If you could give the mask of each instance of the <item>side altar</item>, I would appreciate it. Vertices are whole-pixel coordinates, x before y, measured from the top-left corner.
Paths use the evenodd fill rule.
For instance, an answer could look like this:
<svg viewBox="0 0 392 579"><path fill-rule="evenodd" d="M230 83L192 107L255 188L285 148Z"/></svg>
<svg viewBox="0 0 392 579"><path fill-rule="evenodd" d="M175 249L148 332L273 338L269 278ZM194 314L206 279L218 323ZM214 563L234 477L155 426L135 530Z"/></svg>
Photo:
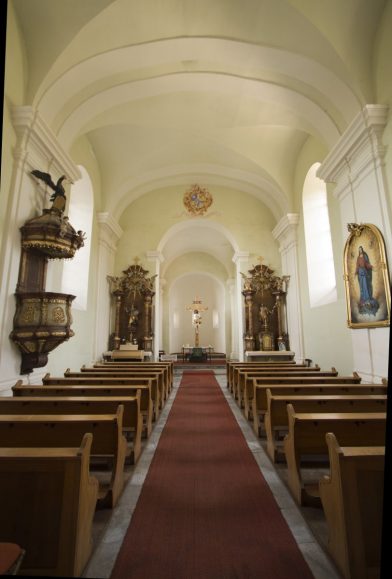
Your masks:
<svg viewBox="0 0 392 579"><path fill-rule="evenodd" d="M289 280L289 276L277 276L271 268L261 263L248 271L249 275L241 274L243 278L243 288L242 293L244 297L245 317L244 352L246 361L274 361L293 360L295 353L290 351L289 336L286 329L287 325L286 298Z"/></svg>
<svg viewBox="0 0 392 579"><path fill-rule="evenodd" d="M155 276L148 276L149 272L142 267L136 258L135 263L123 271L124 276L108 276L110 291L113 300L114 320L114 331L109 338L108 350L112 352L112 359L118 359L132 358L142 360L147 354L152 356L153 348L153 299L155 294L154 287Z"/></svg>

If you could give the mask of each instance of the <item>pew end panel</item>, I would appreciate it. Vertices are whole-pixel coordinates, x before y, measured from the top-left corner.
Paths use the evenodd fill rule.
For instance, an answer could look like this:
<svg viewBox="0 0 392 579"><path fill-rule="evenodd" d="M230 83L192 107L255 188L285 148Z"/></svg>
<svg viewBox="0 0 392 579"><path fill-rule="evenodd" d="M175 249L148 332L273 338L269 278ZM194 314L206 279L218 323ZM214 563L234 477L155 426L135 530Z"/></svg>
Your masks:
<svg viewBox="0 0 392 579"><path fill-rule="evenodd" d="M90 475L89 469L92 435L88 433L83 436L80 448L0 448L0 500L1 510L0 529L1 537L10 537L22 545L26 552L19 573L31 575L62 576L80 576L90 556L92 547L92 525L98 494L98 480Z"/></svg>
<svg viewBox="0 0 392 579"><path fill-rule="evenodd" d="M326 433L330 464L330 474L319 481L320 495L328 527L328 548L337 566L345 579L376 579L380 575L382 519L383 511L385 447L341 447L334 433Z"/></svg>

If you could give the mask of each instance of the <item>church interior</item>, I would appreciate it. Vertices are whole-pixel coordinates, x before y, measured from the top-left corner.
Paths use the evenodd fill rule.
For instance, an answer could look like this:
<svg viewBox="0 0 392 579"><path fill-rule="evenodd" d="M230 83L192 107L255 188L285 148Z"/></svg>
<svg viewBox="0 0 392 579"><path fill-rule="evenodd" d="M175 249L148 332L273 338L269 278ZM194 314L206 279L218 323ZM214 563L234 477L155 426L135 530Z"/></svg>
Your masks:
<svg viewBox="0 0 392 579"><path fill-rule="evenodd" d="M4 28L4 78L0 210L0 495L0 571L31 575L153 579L348 578L378 578L385 563L383 503L388 471L387 419L392 250L392 0L8 0Z"/></svg>

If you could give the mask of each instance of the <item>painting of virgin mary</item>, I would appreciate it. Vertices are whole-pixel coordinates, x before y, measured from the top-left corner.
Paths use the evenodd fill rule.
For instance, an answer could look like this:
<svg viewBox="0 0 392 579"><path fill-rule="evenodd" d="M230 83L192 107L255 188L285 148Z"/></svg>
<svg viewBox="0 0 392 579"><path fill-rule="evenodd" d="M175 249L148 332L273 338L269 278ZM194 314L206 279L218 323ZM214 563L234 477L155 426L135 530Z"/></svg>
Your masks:
<svg viewBox="0 0 392 579"><path fill-rule="evenodd" d="M347 323L351 327L361 327L384 326L389 325L390 311L390 295L389 278L387 269L385 247L381 232L373 225L367 224L361 225L349 224L350 235L346 243L344 263L345 273L345 282L348 317Z"/></svg>

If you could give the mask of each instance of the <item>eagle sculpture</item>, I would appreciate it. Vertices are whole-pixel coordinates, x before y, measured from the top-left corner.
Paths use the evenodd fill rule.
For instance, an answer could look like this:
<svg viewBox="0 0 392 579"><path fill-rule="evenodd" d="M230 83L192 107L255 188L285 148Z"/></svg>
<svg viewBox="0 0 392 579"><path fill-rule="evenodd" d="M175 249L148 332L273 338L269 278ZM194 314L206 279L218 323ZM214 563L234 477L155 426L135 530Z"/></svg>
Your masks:
<svg viewBox="0 0 392 579"><path fill-rule="evenodd" d="M58 179L57 183L54 183L50 174L42 172L38 170L32 170L31 174L43 181L55 192L51 195L50 199L53 203L52 208L59 211L63 211L65 206L66 201L65 190L62 183L66 178L64 174Z"/></svg>

